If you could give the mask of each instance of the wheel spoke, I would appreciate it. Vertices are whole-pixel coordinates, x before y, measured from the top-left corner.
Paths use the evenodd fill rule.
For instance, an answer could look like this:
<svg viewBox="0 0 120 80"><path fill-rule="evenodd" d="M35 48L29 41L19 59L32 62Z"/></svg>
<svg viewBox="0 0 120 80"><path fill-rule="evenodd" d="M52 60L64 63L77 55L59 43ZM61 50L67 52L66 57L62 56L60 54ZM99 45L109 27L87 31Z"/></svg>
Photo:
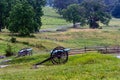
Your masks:
<svg viewBox="0 0 120 80"><path fill-rule="evenodd" d="M52 59L52 63L55 64L62 64L66 62L67 62L68 58L68 52L62 51L64 52L61 51L57 51L59 52L53 53L51 53L51 57L54 57ZM66 48L61 47L57 47L53 49L53 52L56 50L62 50Z"/></svg>

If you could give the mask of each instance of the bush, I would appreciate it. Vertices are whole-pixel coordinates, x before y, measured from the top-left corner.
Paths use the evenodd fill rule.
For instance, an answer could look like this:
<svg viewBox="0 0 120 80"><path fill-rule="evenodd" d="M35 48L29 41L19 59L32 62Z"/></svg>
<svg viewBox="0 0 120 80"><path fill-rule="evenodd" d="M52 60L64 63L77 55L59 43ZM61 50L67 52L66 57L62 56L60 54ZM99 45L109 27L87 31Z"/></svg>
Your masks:
<svg viewBox="0 0 120 80"><path fill-rule="evenodd" d="M13 37L9 40L13 43L17 42L16 41L16 38L14 37Z"/></svg>
<svg viewBox="0 0 120 80"><path fill-rule="evenodd" d="M7 45L7 49L4 51L6 52L5 56L8 57L13 55L14 54L12 50L12 46L8 44Z"/></svg>

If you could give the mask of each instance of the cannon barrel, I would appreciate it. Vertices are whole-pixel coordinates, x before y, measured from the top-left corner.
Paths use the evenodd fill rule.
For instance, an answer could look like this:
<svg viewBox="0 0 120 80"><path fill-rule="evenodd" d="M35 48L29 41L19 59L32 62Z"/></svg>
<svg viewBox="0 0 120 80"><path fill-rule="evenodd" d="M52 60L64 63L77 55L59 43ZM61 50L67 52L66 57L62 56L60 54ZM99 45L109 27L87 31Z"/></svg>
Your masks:
<svg viewBox="0 0 120 80"><path fill-rule="evenodd" d="M71 50L68 48L64 48L66 49L55 50L53 51L52 49L51 54L54 53L52 54L59 52L65 52L66 51L67 52Z"/></svg>

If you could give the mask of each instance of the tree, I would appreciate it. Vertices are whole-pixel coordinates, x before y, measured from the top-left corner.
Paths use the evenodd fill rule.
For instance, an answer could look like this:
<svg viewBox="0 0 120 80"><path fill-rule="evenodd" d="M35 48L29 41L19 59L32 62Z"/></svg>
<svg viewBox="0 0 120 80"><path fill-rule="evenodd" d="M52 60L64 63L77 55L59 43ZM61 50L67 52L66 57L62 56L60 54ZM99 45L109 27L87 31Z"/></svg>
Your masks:
<svg viewBox="0 0 120 80"><path fill-rule="evenodd" d="M26 1L33 7L35 14L34 18L33 18L36 23L35 30L36 32L39 31L40 26L42 25L41 20L42 14L43 16L42 6L46 5L45 4L45 0L0 0L0 32L2 27L3 29L6 25L7 28L9 24L8 25L9 22L8 21L9 15L10 17L9 13L15 5L16 4L20 2L25 2Z"/></svg>
<svg viewBox="0 0 120 80"><path fill-rule="evenodd" d="M68 6L67 9L63 9L62 13L63 17L64 18L68 21L73 23L73 26L75 29L76 25L74 25L78 22L82 22L82 24L84 24L83 20L84 21L83 19L85 19L81 16L83 16L85 12L84 13L84 8L79 6L78 4L72 4Z"/></svg>
<svg viewBox="0 0 120 80"><path fill-rule="evenodd" d="M1 30L2 29L6 27L4 26L8 26L8 21L9 13L11 10L13 5L15 5L18 0L0 0L0 32Z"/></svg>
<svg viewBox="0 0 120 80"><path fill-rule="evenodd" d="M4 14L5 4L3 0L0 0L0 33L2 28L4 25L4 21L3 23L4 20L3 16L4 18Z"/></svg>
<svg viewBox="0 0 120 80"><path fill-rule="evenodd" d="M87 20L90 27L91 28L99 28L99 24L97 22L99 21L104 24L107 25L108 25L109 22L111 18L110 14L108 13L107 12L106 7L107 9L106 5L105 5L103 0L88 0L90 1L86 0L80 5L83 6L85 8L86 12L84 15L85 15L86 20Z"/></svg>
<svg viewBox="0 0 120 80"><path fill-rule="evenodd" d="M116 4L117 5L113 8L112 12L112 16L116 18L120 18L120 3Z"/></svg>
<svg viewBox="0 0 120 80"><path fill-rule="evenodd" d="M54 0L53 5L54 3L53 7L57 9L60 14L61 14L61 12L62 10L67 8L67 6L70 6L68 5L78 3L78 0L65 0L67 1L63 0Z"/></svg>
<svg viewBox="0 0 120 80"><path fill-rule="evenodd" d="M76 22L80 22L81 25L88 24L89 24L89 27L92 28L99 28L99 24L96 22L100 21L102 23L107 25L109 22L109 21L111 18L110 14L108 14L106 10L106 6L104 4L102 0L86 0L79 5L71 5L68 7L66 8L68 9L63 10L63 13L62 14L64 18L68 21L73 22L74 25Z"/></svg>
<svg viewBox="0 0 120 80"><path fill-rule="evenodd" d="M35 27L35 32L38 32L41 25L42 25L41 18L43 15L42 6L44 6L46 2L45 0L27 0L28 2L33 8L35 12L35 15L34 20L37 24L36 29Z"/></svg>
<svg viewBox="0 0 120 80"><path fill-rule="evenodd" d="M22 1L18 3L17 3L10 12L9 22L9 26L8 29L12 32L14 33L17 32L21 35L23 36L30 35L30 33L34 32L36 27L36 24L34 20L35 14L33 9L26 1Z"/></svg>

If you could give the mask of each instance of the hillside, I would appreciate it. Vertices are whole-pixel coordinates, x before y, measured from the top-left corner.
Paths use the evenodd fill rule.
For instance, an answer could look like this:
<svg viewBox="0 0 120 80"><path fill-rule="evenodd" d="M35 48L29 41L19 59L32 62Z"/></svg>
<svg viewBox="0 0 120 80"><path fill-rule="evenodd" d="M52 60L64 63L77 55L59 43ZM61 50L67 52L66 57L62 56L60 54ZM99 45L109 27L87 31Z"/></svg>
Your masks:
<svg viewBox="0 0 120 80"><path fill-rule="evenodd" d="M33 37L26 37L28 38L23 37L19 37L15 36L17 41L17 44L11 43L10 41L11 37L7 31L6 33L6 30L0 33L0 40L1 46L0 44L1 50L0 48L0 53L3 54L5 53L5 50L7 46L7 44L11 44L12 48L13 46L13 51L16 52L22 48L26 47L30 47L34 48L36 52L43 50L50 50L59 45L72 48L84 47L85 46L108 45L114 45L119 44L119 42L120 34L119 36L120 30L120 20L118 19L112 19L109 25L109 26L100 25L103 26L103 29L99 30L101 29L91 30L93 29L83 29L87 27L88 26L80 27L80 29L75 29L69 28L67 27L71 27L71 23L66 22L66 21L59 16L55 11L55 10L49 7L46 7L42 10L44 10L44 14L45 14L42 18L43 25L41 30L54 30L51 32L32 34L35 36ZM65 32L56 32L55 29L59 29L61 28L65 28L68 30Z"/></svg>
<svg viewBox="0 0 120 80"><path fill-rule="evenodd" d="M88 29L88 27L87 26L81 27L77 29L69 28L67 27L71 27L70 23L67 22L58 15L55 11L55 10L49 7L46 7L42 10L44 10L44 14L45 14L42 18L43 25L41 30L54 30L51 32L45 32L34 34L33 35L35 36L31 37L21 37L15 36L15 37L17 41L16 43L12 43L10 42L11 36L10 36L8 31L4 30L4 31L0 33L0 50L0 54L4 54L7 47L7 44L10 44L12 47L14 52L17 53L21 48L28 47L32 47L34 49L35 53L38 53L42 51L48 50L48 51L59 45L62 46L72 48L80 48L85 46L110 45L119 45L120 43L119 41L120 37L119 32L120 34L120 21L119 19L115 19L113 18L110 23L109 26L101 25L104 28L102 29ZM63 32L58 32L53 29L59 29L61 28L66 28L67 31Z"/></svg>
<svg viewBox="0 0 120 80"><path fill-rule="evenodd" d="M9 32L5 30L4 31L0 33L0 55L6 54L5 53L5 51L7 47L7 44L10 44L14 53L18 54L16 53L22 48L28 47L33 48L33 55L31 56L27 56L23 57L15 58L15 56L9 57L4 59L0 59L0 65L6 64L9 66L4 68L0 68L0 80L120 80L120 59L116 58L116 55L112 54L108 55L109 54L101 54L97 52L90 52L85 54L81 54L70 56L68 61L66 64L58 65L54 65L49 61L39 66L37 70L33 68L33 64L34 64L43 60L49 57L50 55L50 50L51 50L57 46L63 46L67 48L82 48L86 46L99 46L120 45L120 40L119 42L120 37L119 32L120 34L120 19L115 19L113 18L110 23L109 26L101 25L104 29L89 29L88 26L81 27L74 29L68 27L71 27L71 23L68 23L57 14L54 9L47 7L46 7L42 10L44 10L45 14L42 18L43 25L41 28L41 30L55 29L60 28L66 27L66 31L59 32L61 31L42 32L33 34L33 36L29 37L21 37L15 36L15 37L17 41L16 43L11 43L10 41L11 37ZM7 60L8 60L11 59L10 61L6 63L2 63L2 61Z"/></svg>
<svg viewBox="0 0 120 80"><path fill-rule="evenodd" d="M37 69L32 68L32 65L37 62L41 61L49 56L45 55L35 55L30 57L26 57L15 59L14 59L8 64L10 65L9 67L0 69L0 80L34 80L68 80L87 80L93 80L91 79L98 80L104 79L111 80L119 80L120 78L120 63L119 65L120 59L119 59L116 58L111 55L104 55L96 53L87 53L89 54L84 54L72 56L69 57L69 61L65 64L61 65L51 65L51 63L50 62L46 63L43 65L39 66L39 68Z"/></svg>
<svg viewBox="0 0 120 80"><path fill-rule="evenodd" d="M65 21L60 15L56 13L56 10L50 7L45 7L43 8L44 14L43 18L42 16L42 20L43 26L40 28L44 29L48 28L46 29L53 28L59 28L63 26L66 26L71 23Z"/></svg>

